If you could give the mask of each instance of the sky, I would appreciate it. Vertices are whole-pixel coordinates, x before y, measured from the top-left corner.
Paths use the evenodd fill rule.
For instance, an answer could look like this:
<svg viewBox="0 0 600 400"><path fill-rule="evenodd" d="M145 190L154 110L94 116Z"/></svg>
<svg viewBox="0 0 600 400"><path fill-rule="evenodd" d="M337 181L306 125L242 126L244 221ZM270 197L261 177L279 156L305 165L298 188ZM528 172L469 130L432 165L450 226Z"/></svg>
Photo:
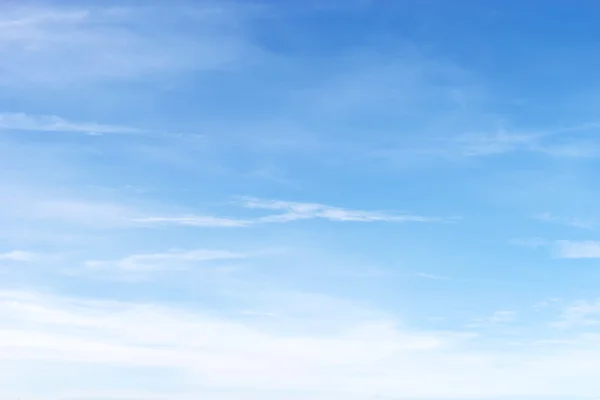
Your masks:
<svg viewBox="0 0 600 400"><path fill-rule="evenodd" d="M30 400L591 400L600 397L600 208L600 26L600 3L593 1L358 0L32 1L4 0L0 2L0 398Z"/></svg>

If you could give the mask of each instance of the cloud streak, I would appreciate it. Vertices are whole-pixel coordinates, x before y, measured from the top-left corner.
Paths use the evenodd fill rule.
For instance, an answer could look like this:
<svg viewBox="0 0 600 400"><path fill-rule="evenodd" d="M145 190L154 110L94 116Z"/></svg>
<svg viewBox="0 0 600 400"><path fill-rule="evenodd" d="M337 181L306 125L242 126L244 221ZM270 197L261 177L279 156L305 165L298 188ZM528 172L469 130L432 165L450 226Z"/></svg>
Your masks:
<svg viewBox="0 0 600 400"><path fill-rule="evenodd" d="M255 221L239 219L209 216L189 215L183 215L185 216L151 217L145 217L132 219L132 222L145 226L151 226L156 225L161 226L166 226L173 225L177 226L200 227L228 228L237 227L246 227L252 224Z"/></svg>
<svg viewBox="0 0 600 400"><path fill-rule="evenodd" d="M39 257L38 254L30 252L18 250L8 252L0 253L0 261L26 262L36 261Z"/></svg>
<svg viewBox="0 0 600 400"><path fill-rule="evenodd" d="M146 272L166 270L174 270L200 264L204 264L216 261L239 260L249 257L244 254L221 250L198 249L186 251L176 250L163 253L154 253L136 254L128 256L118 260L108 261L94 260L90 260L85 263L86 267L92 270L112 270L131 273Z"/></svg>
<svg viewBox="0 0 600 400"><path fill-rule="evenodd" d="M440 223L453 221L448 219L406 214L394 214L377 211L356 210L330 206L316 203L307 203L276 200L266 200L247 197L242 197L241 206L246 209L280 211L282 212L253 218L246 218L242 219L194 215L149 217L138 218L133 221L147 226L155 225L175 225L195 227L246 227L259 224L280 223L287 223L296 221L320 219L335 222L353 222L370 223L377 222L400 223L408 222L425 223Z"/></svg>
<svg viewBox="0 0 600 400"><path fill-rule="evenodd" d="M600 242L591 240L581 241L560 240L555 243L554 250L555 256L559 258L573 259L600 258Z"/></svg>
<svg viewBox="0 0 600 400"><path fill-rule="evenodd" d="M450 280L450 278L445 276L432 274L428 273L418 272L419 273L415 273L415 276L425 279L434 280Z"/></svg>
<svg viewBox="0 0 600 400"><path fill-rule="evenodd" d="M550 213L544 213L536 216L536 219L542 221L562 225L570 226L583 229L594 229L598 227L598 223L594 220L589 218L586 219L574 217L563 217L554 215Z"/></svg>
<svg viewBox="0 0 600 400"><path fill-rule="evenodd" d="M93 123L77 122L69 121L56 116L46 116L30 115L23 113L0 113L0 133L2 130L11 131L29 131L52 132L72 132L90 134L94 134L117 133L121 134L126 133L138 133L143 132L137 129L131 128Z"/></svg>
<svg viewBox="0 0 600 400"><path fill-rule="evenodd" d="M510 241L511 243L517 245L534 249L541 248L545 248L551 251L553 256L560 259L589 259L600 258L600 242L592 240L575 241L573 240L557 240L553 241L536 238L530 239L522 239Z"/></svg>
<svg viewBox="0 0 600 400"><path fill-rule="evenodd" d="M256 222L287 222L308 219L322 219L339 222L442 222L443 220L436 218L426 217L417 215L399 214L392 214L376 211L355 210L336 207L315 203L308 203L273 200L264 200L248 197L244 197L242 201L243 206L252 209L260 209L284 211L283 213L264 217L256 219Z"/></svg>
<svg viewBox="0 0 600 400"><path fill-rule="evenodd" d="M456 134L429 137L426 143L416 143L406 146L401 150L387 149L376 153L387 157L402 154L428 158L456 159L498 156L515 153L535 153L560 158L586 158L595 157L600 154L600 144L594 134L600 128L600 124L594 123L587 123L564 128L550 129L535 131L501 130L489 133L488 132L462 133L458 130Z"/></svg>
<svg viewBox="0 0 600 400"><path fill-rule="evenodd" d="M26 192L19 196L0 197L5 210L10 209L10 213L5 213L4 218L26 220L34 222L61 222L91 228L107 229L112 228L124 229L129 228L174 227L207 228L243 228L265 224L293 223L297 221L320 220L338 223L445 223L454 222L456 218L443 218L418 215L346 208L314 203L308 203L277 200L267 200L243 196L240 200L223 204L230 206L228 216L188 212L179 214L162 212L163 207L158 203L154 205L140 205L130 201L126 203L113 200L107 201L85 198L43 198L44 193ZM265 215L251 216L245 215L241 217L232 215L244 213L244 211L270 211Z"/></svg>
<svg viewBox="0 0 600 400"><path fill-rule="evenodd" d="M517 314L514 310L498 310L491 315L487 317L483 318L479 318L474 321L467 326L477 328L491 328L496 327L514 322Z"/></svg>
<svg viewBox="0 0 600 400"><path fill-rule="evenodd" d="M221 69L248 57L256 51L245 39L236 27L243 25L244 13L231 5L197 2L194 7L168 7L152 6L129 8L125 6L115 7L100 7L96 4L76 7L66 5L49 7L41 4L20 5L12 2L3 2L0 6L0 57L3 61L2 85L51 84L79 81L131 78L137 79L152 74L176 71ZM169 28L171 23L189 28L174 35Z"/></svg>

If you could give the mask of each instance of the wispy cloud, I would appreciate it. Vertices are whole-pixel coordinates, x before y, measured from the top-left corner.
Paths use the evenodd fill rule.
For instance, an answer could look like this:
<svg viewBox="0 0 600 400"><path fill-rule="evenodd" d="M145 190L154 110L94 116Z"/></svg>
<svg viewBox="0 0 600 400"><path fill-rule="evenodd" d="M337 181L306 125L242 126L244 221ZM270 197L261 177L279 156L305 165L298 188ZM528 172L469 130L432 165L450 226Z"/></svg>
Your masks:
<svg viewBox="0 0 600 400"><path fill-rule="evenodd" d="M188 266L193 265L222 260L237 260L247 258L249 255L221 250L199 249L186 251L176 250L160 253L134 254L121 259L109 261L97 260L90 260L85 263L85 267L95 270L116 270L124 272L144 272L166 270L173 270Z"/></svg>
<svg viewBox="0 0 600 400"><path fill-rule="evenodd" d="M542 238L516 238L518 239L513 239L509 241L510 244L535 249L547 246L552 242Z"/></svg>
<svg viewBox="0 0 600 400"><path fill-rule="evenodd" d="M14 2L3 2L0 6L0 57L3 61L3 72L0 83L6 85L17 85L27 83L63 83L69 81L114 78L136 78L158 72L190 70L211 70L229 66L256 51L239 32L245 14L233 4L206 2L194 2L194 7L187 7L147 5L133 9L125 6L115 7L105 7L98 4L68 5L21 4ZM172 26L185 27L189 29L165 29Z"/></svg>
<svg viewBox="0 0 600 400"><path fill-rule="evenodd" d="M15 250L10 252L0 253L0 261L6 261L25 262L29 262L37 260L39 258L39 254L34 253L20 250Z"/></svg>
<svg viewBox="0 0 600 400"><path fill-rule="evenodd" d="M449 280L450 278L445 276L432 274L428 273L418 272L420 273L415 273L415 276L426 279L435 280Z"/></svg>
<svg viewBox="0 0 600 400"><path fill-rule="evenodd" d="M438 349L447 349L451 344L462 340L459 335L437 333L402 331L386 320L353 320L348 327L337 327L335 335L322 335L311 333L282 334L284 327L277 329L261 327L247 315L240 321L208 313L158 305L69 299L24 292L0 292L0 364L16 359L37 362L80 362L96 365L114 365L132 368L163 368L185 371L193 385L228 385L266 389L311 390L336 391L337 381L348 378L348 373L357 378L364 375L356 366L367 365L378 370L410 355L427 354ZM330 383L320 383L319 376L328 376ZM261 367L256 368L259 359Z"/></svg>
<svg viewBox="0 0 600 400"><path fill-rule="evenodd" d="M24 210L31 212L29 218L41 221L45 220L50 221L64 222L93 227L124 227L132 225L130 221L134 216L140 212L131 206L122 204L115 202L93 201L89 200L68 200L50 200L35 202Z"/></svg>
<svg viewBox="0 0 600 400"><path fill-rule="evenodd" d="M275 200L264 200L248 197L242 198L242 204L247 208L256 209L277 210L284 211L284 213L258 218L256 222L286 222L307 219L324 219L332 221L351 222L441 222L444 220L436 218L405 214L394 214L377 211L371 211L347 209L315 203L306 203Z"/></svg>
<svg viewBox="0 0 600 400"><path fill-rule="evenodd" d="M472 134L459 136L456 140L456 144L458 145L463 156L476 157L500 154L520 150L532 150L537 142L541 135L537 134L513 134L505 132L500 132L492 134Z"/></svg>
<svg viewBox="0 0 600 400"><path fill-rule="evenodd" d="M54 132L73 132L91 134L118 133L140 133L139 129L118 126L106 125L94 123L78 122L69 121L57 116L48 116L30 115L23 113L0 113L0 132L4 130L9 131L31 131Z"/></svg>
<svg viewBox="0 0 600 400"><path fill-rule="evenodd" d="M251 225L254 221L240 219L208 216L186 215L185 216L157 217L149 217L135 218L132 221L141 225L149 226L156 225L174 225L196 227L223 227L227 228L234 227L245 227Z"/></svg>
<svg viewBox="0 0 600 400"><path fill-rule="evenodd" d="M511 243L517 245L534 249L541 248L545 248L551 251L554 257L564 259L575 259L600 258L600 242L591 240L578 241L568 240L547 240L539 238L530 238L528 239L516 239L511 241Z"/></svg>
<svg viewBox="0 0 600 400"><path fill-rule="evenodd" d="M578 301L565 306L559 319L553 323L554 327L565 329L580 327L586 327L598 325L600 324L600 300L594 301Z"/></svg>
<svg viewBox="0 0 600 400"><path fill-rule="evenodd" d="M514 321L516 317L517 313L511 310L498 310L491 315L487 317L475 319L472 323L467 326L475 328L482 327L491 327L510 323Z"/></svg>
<svg viewBox="0 0 600 400"><path fill-rule="evenodd" d="M583 241L560 240L555 242L554 251L555 256L559 258L575 259L592 258L600 258L600 242L591 240Z"/></svg>
<svg viewBox="0 0 600 400"><path fill-rule="evenodd" d="M570 226L578 228L587 229L593 229L598 227L598 222L590 218L585 219L581 218L573 217L563 217L554 215L550 213L543 213L536 216L536 219L546 222Z"/></svg>
<svg viewBox="0 0 600 400"><path fill-rule="evenodd" d="M261 216L249 217L222 216L208 213L204 214L188 213L174 214L162 212L160 204L153 206L136 204L132 202L122 203L115 200L107 201L87 199L51 198L33 198L31 193L18 200L11 198L0 199L11 212L5 217L17 217L33 221L58 221L84 226L102 228L135 228L169 226L183 226L203 228L238 228L261 224L278 223L290 223L295 221L317 219L335 222L373 223L377 222L392 223L443 223L452 222L457 219L449 218L428 217L419 215L350 209L314 203L307 203L276 200L267 200L245 197L240 201L224 202L223 205L238 206L229 209L229 215L238 214L245 209L280 211Z"/></svg>
<svg viewBox="0 0 600 400"><path fill-rule="evenodd" d="M248 197L242 197L240 205L245 208L278 211L283 212L254 218L237 218L193 215L173 216L153 216L137 218L133 221L140 224L151 225L176 225L196 227L245 227L256 224L293 222L300 220L323 219L335 222L418 222L427 223L452 221L454 219L447 219L405 214L396 214L377 211L356 210L324 205L316 203L307 203L276 200L267 200Z"/></svg>
<svg viewBox="0 0 600 400"><path fill-rule="evenodd" d="M504 129L493 132L457 133L453 135L446 135L436 138L428 137L425 143L416 143L403 149L401 153L412 154L423 157L438 157L447 159L496 156L518 152L543 154L554 157L575 158L588 158L600 155L600 144L593 135L600 127L597 123L588 123L565 128L549 129L528 132L514 131ZM384 155L395 154L396 150L391 149L379 152Z"/></svg>
<svg viewBox="0 0 600 400"><path fill-rule="evenodd" d="M392 398L407 396L411 398L461 398L545 396L551 393L570 393L569 387L585 388L578 393L593 393L599 387L594 379L598 366L597 338L579 337L578 346L586 351L572 349L573 337L552 340L552 350L541 352L529 346L498 349L481 348L483 343L473 336L457 332L417 331L402 327L388 318L355 318L327 333L297 330L284 323L277 313L241 310L239 318L172 305L67 298L30 292L2 291L0 297L0 367L14 366L16 360L27 366L28 382L35 383L43 370L59 371L64 378L43 394L58 397L74 383L68 377L77 375L77 379L98 379L97 369L81 370L81 365L126 368L129 374L141 372L143 376L155 376L150 372L159 371L164 385L171 383L186 390L181 395L203 397L205 388L233 387L260 392L262 398L292 391L299 400L313 399L315 392L323 393L323 398L354 396L368 398L375 393ZM120 386L139 396L148 387L146 381L135 379L135 386ZM490 316L493 323L508 323L513 316L504 310ZM304 327L326 321L322 315L304 320ZM182 380L171 380L170 371L186 377ZM276 324L263 324L265 316ZM93 388L83 394L92 397ZM531 343L540 343L535 337Z"/></svg>

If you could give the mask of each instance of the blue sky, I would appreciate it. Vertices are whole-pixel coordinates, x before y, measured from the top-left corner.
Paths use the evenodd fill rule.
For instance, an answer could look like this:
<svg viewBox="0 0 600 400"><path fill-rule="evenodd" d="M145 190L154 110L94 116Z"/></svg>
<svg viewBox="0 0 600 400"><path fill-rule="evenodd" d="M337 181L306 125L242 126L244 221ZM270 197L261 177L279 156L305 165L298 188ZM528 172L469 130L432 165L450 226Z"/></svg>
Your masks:
<svg viewBox="0 0 600 400"><path fill-rule="evenodd" d="M600 345L599 238L600 102L598 3L590 1L368 1L236 1L6 1L0 4L0 356L0 397L33 400L189 400L458 399L525 400L595 399L599 394Z"/></svg>

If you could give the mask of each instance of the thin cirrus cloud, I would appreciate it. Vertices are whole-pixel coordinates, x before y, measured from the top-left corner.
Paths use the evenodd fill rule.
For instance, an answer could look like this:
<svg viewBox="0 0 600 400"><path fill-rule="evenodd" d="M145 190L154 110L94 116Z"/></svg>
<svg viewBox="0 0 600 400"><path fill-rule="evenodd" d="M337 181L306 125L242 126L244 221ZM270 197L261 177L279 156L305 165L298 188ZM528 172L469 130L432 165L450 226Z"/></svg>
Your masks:
<svg viewBox="0 0 600 400"><path fill-rule="evenodd" d="M498 327L499 325L508 324L514 322L517 314L514 310L498 310L493 313L489 316L475 319L473 322L467 325L468 327L475 328Z"/></svg>
<svg viewBox="0 0 600 400"><path fill-rule="evenodd" d="M376 211L371 211L347 209L315 203L310 203L294 202L275 200L265 200L247 197L242 199L242 203L245 208L255 209L278 210L283 211L283 213L260 218L255 221L260 222L286 222L305 219L324 219L332 221L349 222L375 222L379 221L388 222L441 222L439 218L426 217L417 215L397 214L393 214Z"/></svg>
<svg viewBox="0 0 600 400"><path fill-rule="evenodd" d="M420 272L413 274L417 277L425 279L434 280L450 280L450 278L445 276L428 273Z"/></svg>
<svg viewBox="0 0 600 400"><path fill-rule="evenodd" d="M532 238L528 239L518 239L510 241L512 244L533 249L543 248L549 250L555 258L562 259L585 259L600 258L600 242L592 240L574 241L576 240L557 240L553 241L536 238Z"/></svg>
<svg viewBox="0 0 600 400"><path fill-rule="evenodd" d="M88 3L84 6L57 6L49 7L42 4L32 4L21 6L5 3L0 6L0 57L3 61L3 72L0 85L45 84L54 84L74 81L137 78L163 72L193 70L210 70L223 68L250 55L255 51L235 27L244 23L245 18L240 9L206 1L200 2L193 8L153 5L133 9L125 6L113 7L101 7ZM172 30L156 28L156 21L163 21L167 29L170 21L190 29L177 30L178 34L173 37Z"/></svg>
<svg viewBox="0 0 600 400"><path fill-rule="evenodd" d="M535 218L541 221L562 225L571 226L576 228L587 229L592 229L597 228L598 224L595 219L587 218L569 217L557 216L550 213L543 213L536 216Z"/></svg>
<svg viewBox="0 0 600 400"><path fill-rule="evenodd" d="M13 250L13 251L2 253L0 253L0 261L28 262L34 261L38 259L39 255L35 253L19 250Z"/></svg>
<svg viewBox="0 0 600 400"><path fill-rule="evenodd" d="M135 254L116 260L105 261L101 260L90 260L85 262L86 267L93 270L119 270L125 272L144 272L176 269L191 264L206 263L215 261L234 260L240 260L248 257L248 255L224 250L218 250L198 249L185 251L177 250L161 253L157 253Z"/></svg>
<svg viewBox="0 0 600 400"><path fill-rule="evenodd" d="M437 218L406 214L396 214L373 211L349 209L314 203L295 202L276 200L266 200L247 197L243 197L240 204L243 208L261 210L282 211L278 213L252 218L243 219L188 215L167 217L163 216L157 217L145 217L134 219L135 222L148 225L177 225L197 227L246 227L251 225L269 223L284 223L302 220L321 219L336 222L415 222L426 223L451 221L451 219Z"/></svg>
<svg viewBox="0 0 600 400"><path fill-rule="evenodd" d="M85 122L76 122L67 120L57 116L37 115L31 115L23 113L0 113L0 131L28 131L51 132L70 132L92 134L119 133L140 133L140 130L133 128Z"/></svg>
<svg viewBox="0 0 600 400"><path fill-rule="evenodd" d="M576 259L596 258L600 258L600 242L591 240L582 241L560 240L555 242L554 247L554 253L557 258Z"/></svg>
<svg viewBox="0 0 600 400"><path fill-rule="evenodd" d="M232 203L242 209L273 211L266 215L251 217L236 217L188 213L176 215L166 215L150 207L140 208L133 204L122 204L115 202L74 199L34 199L27 197L17 203L9 198L4 202L11 207L13 217L18 214L22 218L38 221L58 221L85 226L103 228L134 228L158 226L182 226L202 228L238 228L261 224L284 223L306 220L324 220L333 222L378 223L447 223L456 221L456 218L445 218L408 214L344 208L315 203L296 202L277 200L268 200L246 197Z"/></svg>
<svg viewBox="0 0 600 400"><path fill-rule="evenodd" d="M0 2L0 398L178 400L550 399L590 398L600 392L600 342L590 331L600 326L600 307L595 299L573 301L586 288L582 275L573 276L574 285L557 285L568 267L600 258L600 242L569 235L578 232L569 227L597 229L596 222L547 214L531 219L531 203L543 210L574 210L596 191L569 190L593 181L594 164L580 159L598 155L597 124L577 125L578 121L594 121L576 92L548 100L548 85L517 80L528 74L498 74L506 65L474 62L470 52L523 64L522 58L505 57L515 49L502 47L498 53L488 38L508 38L515 33L498 23L498 15L523 15L520 3L490 14L489 6L445 7L458 17L432 25L430 9L335 0L336 5L298 7L288 2L198 0L177 2L72 1ZM538 78L560 84L554 88L585 89L594 72L564 76L564 63ZM526 39L530 33L551 25L526 13L531 32L522 32L523 45L534 50L534 58L557 58L553 48ZM456 51L442 52L422 41L423 35L409 27L399 29L381 18L427 25L427 41L442 46L450 39ZM512 242L525 247L503 249L493 244L513 237L516 225L523 234L544 237ZM528 264L527 277L540 279L534 291L523 290L523 270L505 266ZM563 298L540 312L529 306L540 299ZM574 184L554 181L549 185L537 177L564 176ZM475 19L490 28L486 32L463 22ZM585 58L559 57L561 62L587 64ZM461 214L475 223L454 223Z"/></svg>
<svg viewBox="0 0 600 400"><path fill-rule="evenodd" d="M438 157L451 159L456 158L467 158L499 156L511 153L535 153L552 157L571 158L585 158L594 157L600 154L598 144L593 133L599 128L600 124L593 122L560 128L529 132L516 130L500 130L496 132L460 133L450 137L444 136L432 141L435 144L423 145L417 144L404 152L410 152L425 157ZM382 154L389 154L391 151L383 151ZM568 140L564 140L568 134ZM392 150L391 155L396 151Z"/></svg>
<svg viewBox="0 0 600 400"><path fill-rule="evenodd" d="M251 225L254 221L240 219L209 216L187 215L181 216L160 216L154 217L150 216L132 219L132 222L145 226L161 225L168 226L168 225L196 227L220 227L224 228L241 227L245 227Z"/></svg>

